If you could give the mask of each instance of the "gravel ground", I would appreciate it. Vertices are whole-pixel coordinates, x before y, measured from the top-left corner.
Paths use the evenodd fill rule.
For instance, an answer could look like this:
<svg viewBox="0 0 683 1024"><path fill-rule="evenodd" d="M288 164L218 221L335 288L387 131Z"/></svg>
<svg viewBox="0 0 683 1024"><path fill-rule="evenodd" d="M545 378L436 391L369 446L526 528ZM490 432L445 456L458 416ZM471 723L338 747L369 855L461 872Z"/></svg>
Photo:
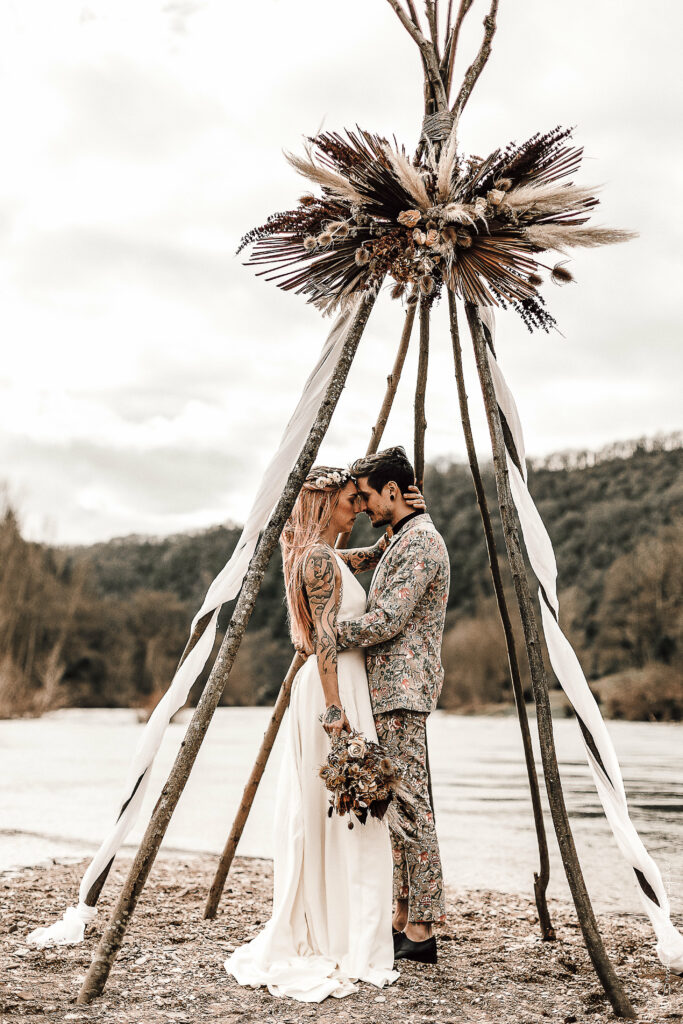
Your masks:
<svg viewBox="0 0 683 1024"><path fill-rule="evenodd" d="M363 983L352 997L310 1005L271 997L267 991L241 988L223 970L225 955L257 932L269 916L272 894L272 863L261 859L236 858L216 920L203 921L203 906L215 866L214 857L161 856L154 867L102 997L86 1007L77 1006L74 1000L110 907L129 862L119 859L100 901L100 912L83 945L43 951L25 945L25 934L36 925L50 922L72 901L86 863L57 863L0 875L0 1020L16 1022L93 1022L97 1024L196 1024L206 1021L224 1024L298 1024L302 1021L392 1024L495 1022L499 1024L529 1024L550 1019L565 1024L597 1023L614 1019L589 962L570 905L555 901L550 910L559 938L556 943L541 943L532 899L485 891L449 891L449 921L438 931L439 963L434 967L402 962L400 980L382 991ZM683 979L668 975L656 959L649 927L643 920L606 914L599 919L606 945L643 1022L683 1021Z"/></svg>

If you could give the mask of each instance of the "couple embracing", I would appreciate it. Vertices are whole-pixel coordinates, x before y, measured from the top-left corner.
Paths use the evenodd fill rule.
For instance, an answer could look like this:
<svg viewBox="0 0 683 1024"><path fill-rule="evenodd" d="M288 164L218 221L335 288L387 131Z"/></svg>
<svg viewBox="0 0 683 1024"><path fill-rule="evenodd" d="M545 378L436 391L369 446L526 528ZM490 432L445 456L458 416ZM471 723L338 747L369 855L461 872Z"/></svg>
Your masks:
<svg viewBox="0 0 683 1024"><path fill-rule="evenodd" d="M224 965L241 985L267 986L271 994L311 1002L355 993L357 980L381 987L397 979L393 960L408 959L436 963L435 922L445 921L442 871L430 792L425 720L436 705L443 679L440 655L449 583L449 562L445 545L427 513L403 448L392 448L355 462L350 471L316 466L307 477L281 538L289 620L293 643L307 658L293 682L290 703L283 725L284 741L274 817L274 888L272 917L256 938L233 953ZM345 818L328 814L328 793L318 773L329 752L329 738L352 729L381 744L389 757L401 766L413 801L412 817L391 833L385 821L374 819L350 829ZM347 550L334 549L337 535L348 532L362 510L376 528L390 527L373 547ZM375 569L368 597L354 575Z"/></svg>

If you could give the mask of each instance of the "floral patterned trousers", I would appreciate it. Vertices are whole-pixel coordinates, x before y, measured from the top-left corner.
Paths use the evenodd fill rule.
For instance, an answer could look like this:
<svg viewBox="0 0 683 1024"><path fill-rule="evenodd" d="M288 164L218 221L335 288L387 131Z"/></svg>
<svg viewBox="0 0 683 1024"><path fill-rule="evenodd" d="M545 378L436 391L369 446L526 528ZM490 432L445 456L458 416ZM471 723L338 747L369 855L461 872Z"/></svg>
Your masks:
<svg viewBox="0 0 683 1024"><path fill-rule="evenodd" d="M417 821L401 816L401 826L411 841L406 841L392 831L391 836L393 859L393 900L409 900L409 922L445 922L445 909L441 860L429 791L429 776L427 760L426 731L427 713L399 708L375 715L375 722L378 738L390 758L397 760L404 772L404 783L411 792L417 813Z"/></svg>

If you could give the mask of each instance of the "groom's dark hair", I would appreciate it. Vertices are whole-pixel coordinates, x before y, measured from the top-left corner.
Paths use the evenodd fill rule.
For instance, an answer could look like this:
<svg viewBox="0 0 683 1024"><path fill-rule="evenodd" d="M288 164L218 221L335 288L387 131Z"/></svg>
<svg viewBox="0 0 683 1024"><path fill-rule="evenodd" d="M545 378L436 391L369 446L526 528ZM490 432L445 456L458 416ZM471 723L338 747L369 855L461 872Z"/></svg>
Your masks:
<svg viewBox="0 0 683 1024"><path fill-rule="evenodd" d="M413 467L409 460L403 447L396 446L379 452L373 455L358 459L350 467L351 473L356 477L366 477L370 487L379 493L389 481L395 482L402 493L415 483L415 476Z"/></svg>

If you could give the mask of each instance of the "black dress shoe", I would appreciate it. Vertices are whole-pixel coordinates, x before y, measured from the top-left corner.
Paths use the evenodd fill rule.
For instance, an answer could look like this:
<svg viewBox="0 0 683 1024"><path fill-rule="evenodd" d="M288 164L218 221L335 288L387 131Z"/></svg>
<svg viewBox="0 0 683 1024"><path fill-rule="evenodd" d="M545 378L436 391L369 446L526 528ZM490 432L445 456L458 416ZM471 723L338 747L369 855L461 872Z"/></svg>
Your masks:
<svg viewBox="0 0 683 1024"><path fill-rule="evenodd" d="M392 926L392 933L394 952L400 944L402 939L405 937L404 932L396 929Z"/></svg>
<svg viewBox="0 0 683 1024"><path fill-rule="evenodd" d="M426 940L415 942L411 940L404 934L400 940L395 944L395 951L394 956L395 960L406 959L429 964L436 964L437 958L436 937L432 936Z"/></svg>

